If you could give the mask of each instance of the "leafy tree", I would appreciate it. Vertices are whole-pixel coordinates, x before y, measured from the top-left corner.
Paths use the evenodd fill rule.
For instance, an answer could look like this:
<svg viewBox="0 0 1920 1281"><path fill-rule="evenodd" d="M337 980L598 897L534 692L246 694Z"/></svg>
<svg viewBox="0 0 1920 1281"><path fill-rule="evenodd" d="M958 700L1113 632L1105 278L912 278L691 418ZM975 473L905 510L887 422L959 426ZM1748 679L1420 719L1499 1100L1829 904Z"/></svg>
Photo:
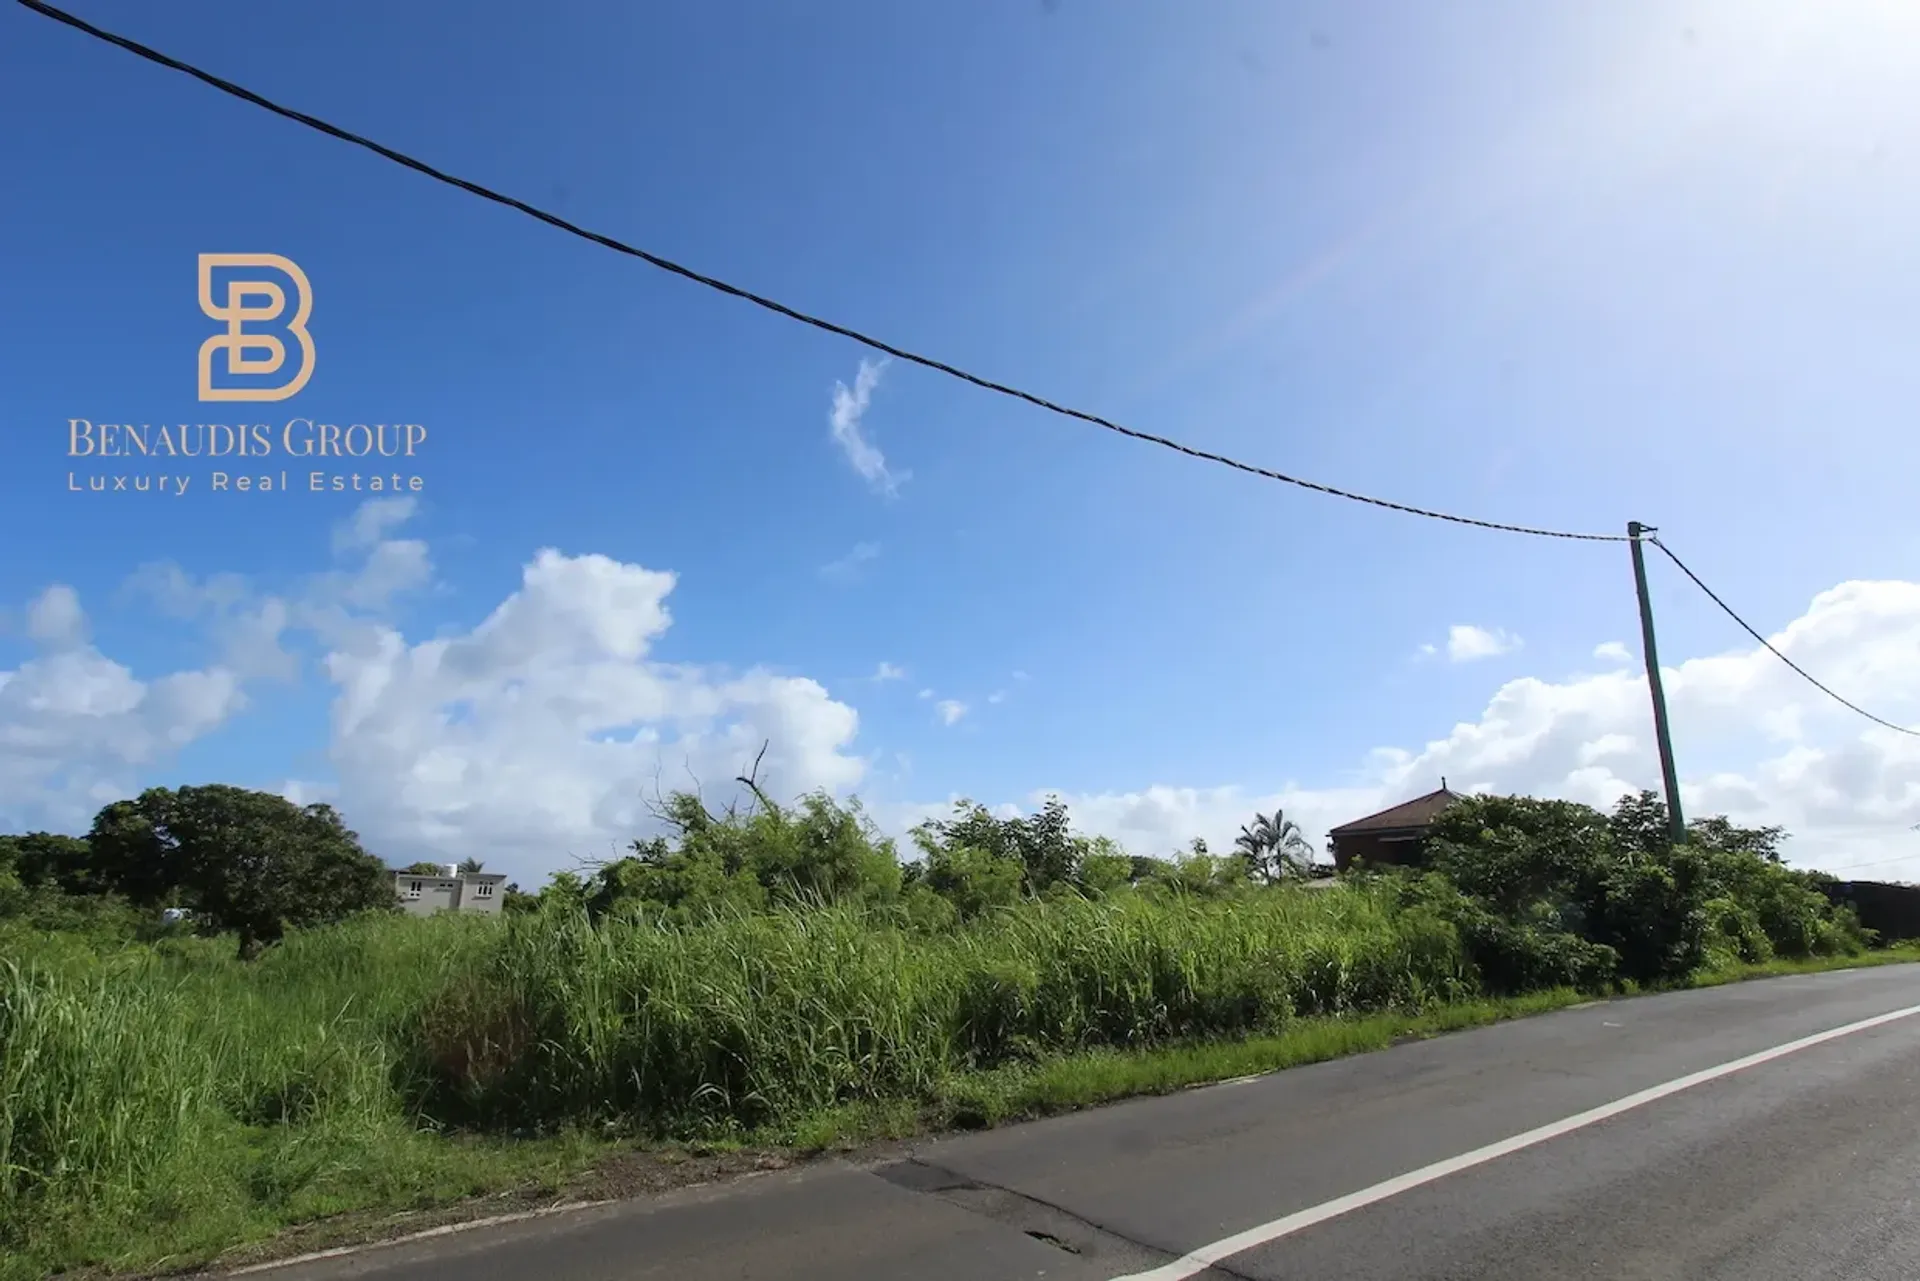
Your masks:
<svg viewBox="0 0 1920 1281"><path fill-rule="evenodd" d="M573 871L558 872L534 895L524 895L517 899L510 895L503 904L503 910L510 912L527 912L545 909L563 913L587 912L591 889L588 879Z"/></svg>
<svg viewBox="0 0 1920 1281"><path fill-rule="evenodd" d="M417 861L408 865L404 870L411 875L433 877L444 876L446 864L429 861Z"/></svg>
<svg viewBox="0 0 1920 1281"><path fill-rule="evenodd" d="M502 898L502 913L517 915L537 910L541 901L539 894L525 893L517 882L511 882L505 887Z"/></svg>
<svg viewBox="0 0 1920 1281"><path fill-rule="evenodd" d="M1431 864L1484 918L1458 922L1483 972L1536 977L1577 960L1576 971L1591 972L1594 956L1611 956L1615 977L1647 984L1680 978L1719 957L1749 959L1857 950L1865 941L1856 920L1833 908L1812 877L1780 864L1781 828L1742 829L1719 815L1691 823L1688 844L1674 847L1667 830L1665 806L1650 792L1623 797L1610 817L1578 803L1517 797L1475 797L1458 802L1436 817L1427 843ZM1568 940L1605 950L1584 954Z"/></svg>
<svg viewBox="0 0 1920 1281"><path fill-rule="evenodd" d="M458 870L465 875L476 875L482 872L484 864L481 860L469 857L458 864Z"/></svg>
<svg viewBox="0 0 1920 1281"><path fill-rule="evenodd" d="M1243 826L1235 841L1235 850L1247 862L1251 875L1269 885L1291 877L1304 877L1310 873L1313 860L1312 849L1298 825L1277 809L1271 816L1256 813L1251 823Z"/></svg>
<svg viewBox="0 0 1920 1281"><path fill-rule="evenodd" d="M924 882L916 877L905 884L895 910L898 918L910 929L920 933L935 934L950 930L961 921L959 911L950 900L937 893ZM907 871L919 868L919 864L908 864Z"/></svg>
<svg viewBox="0 0 1920 1281"><path fill-rule="evenodd" d="M1136 879L1137 860L1108 838L1098 837L1087 841L1079 857L1078 882L1084 892L1097 896L1108 895L1129 888Z"/></svg>
<svg viewBox="0 0 1920 1281"><path fill-rule="evenodd" d="M969 846L962 845L950 848L936 848L928 854L922 881L929 890L951 904L961 919L971 919L993 909L1011 906L1020 901L1025 870L1020 862L1009 856Z"/></svg>
<svg viewBox="0 0 1920 1281"><path fill-rule="evenodd" d="M368 910L395 909L391 884L380 862L362 849L356 836L328 804L300 807L281 796L224 785L146 790L136 800L115 802L100 810L88 839L97 876L138 906L151 907L177 900L213 928L238 933L240 957L250 959L283 936L287 928L322 924Z"/></svg>
<svg viewBox="0 0 1920 1281"><path fill-rule="evenodd" d="M0 872L9 871L23 888L52 887L65 894L99 893L105 888L94 882L91 867L91 852L85 839L42 832L0 836Z"/></svg>
<svg viewBox="0 0 1920 1281"><path fill-rule="evenodd" d="M744 846L739 863L776 901L887 903L897 898L902 877L893 844L876 830L855 799L841 805L825 792L814 792L790 807L778 806L761 795L759 806L743 821L708 827L708 838L717 842L722 833Z"/></svg>
<svg viewBox="0 0 1920 1281"><path fill-rule="evenodd" d="M696 794L681 792L667 797L658 811L669 832L632 842L629 855L601 866L578 884L581 904L596 917L629 905L648 904L683 919L694 919L719 911L756 911L779 905L848 902L877 906L897 901L904 877L891 842L878 833L855 800L841 804L825 793L810 793L791 806L775 804L744 778L756 794L753 809L712 814ZM554 890L555 901L573 891Z"/></svg>
<svg viewBox="0 0 1920 1281"><path fill-rule="evenodd" d="M1666 803L1657 793L1647 790L1621 798L1608 822L1619 846L1650 856L1662 855L1671 844ZM1745 828L1733 825L1724 815L1692 819L1687 825L1689 846L1705 851L1747 853L1776 864L1782 862L1781 845L1785 838L1783 827Z"/></svg>
<svg viewBox="0 0 1920 1281"><path fill-rule="evenodd" d="M1193 838L1185 852L1166 858L1132 857L1133 884L1148 894L1172 893L1214 897L1245 891L1249 888L1249 865L1243 854L1213 855L1204 838Z"/></svg>
<svg viewBox="0 0 1920 1281"><path fill-rule="evenodd" d="M952 818L926 821L914 830L913 838L930 860L935 853L969 849L1016 862L1022 870L1021 890L1035 896L1062 882L1075 882L1088 844L1074 836L1064 801L1050 797L1039 812L1030 816L997 817L984 806L965 800L956 803Z"/></svg>
<svg viewBox="0 0 1920 1281"><path fill-rule="evenodd" d="M1433 820L1426 845L1429 866L1445 875L1463 892L1510 918L1528 917L1555 928L1579 930L1614 850L1608 820L1590 807L1572 802L1525 797L1473 796L1450 805Z"/></svg>

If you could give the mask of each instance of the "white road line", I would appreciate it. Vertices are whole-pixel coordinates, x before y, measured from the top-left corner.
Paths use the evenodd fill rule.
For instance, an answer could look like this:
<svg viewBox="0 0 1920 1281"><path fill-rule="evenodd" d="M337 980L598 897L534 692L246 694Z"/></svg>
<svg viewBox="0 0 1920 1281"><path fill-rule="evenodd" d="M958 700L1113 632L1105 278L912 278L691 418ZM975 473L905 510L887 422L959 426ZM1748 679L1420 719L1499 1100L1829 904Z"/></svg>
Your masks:
<svg viewBox="0 0 1920 1281"><path fill-rule="evenodd" d="M1650 1087L1601 1106L1396 1177L1373 1186L1269 1222L1215 1242L1152 1270L1115 1277L1111 1281L1183 1281L1230 1257L1399 1194L1646 1105L1688 1089L1845 1036L1920 1014L1919 1004L1818 1033Z"/></svg>
<svg viewBox="0 0 1920 1281"><path fill-rule="evenodd" d="M581 1211L613 1204L611 1200L572 1202L447 1224L398 1237L373 1240L250 1265L216 1273L197 1274L208 1277L230 1278L290 1268L298 1265L353 1255L385 1247L396 1246L473 1230Z"/></svg>

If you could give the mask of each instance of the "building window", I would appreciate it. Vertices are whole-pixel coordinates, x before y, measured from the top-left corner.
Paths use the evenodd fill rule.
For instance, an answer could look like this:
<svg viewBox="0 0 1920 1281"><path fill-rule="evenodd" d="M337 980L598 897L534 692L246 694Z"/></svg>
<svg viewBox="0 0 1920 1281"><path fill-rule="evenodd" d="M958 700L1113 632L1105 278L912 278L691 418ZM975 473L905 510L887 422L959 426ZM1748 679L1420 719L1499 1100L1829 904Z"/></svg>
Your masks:
<svg viewBox="0 0 1920 1281"><path fill-rule="evenodd" d="M494 890L494 885L489 882L482 882L475 886L476 897L492 897Z"/></svg>
<svg viewBox="0 0 1920 1281"><path fill-rule="evenodd" d="M408 898L416 898L420 896L422 891L422 883L417 880L409 881Z"/></svg>

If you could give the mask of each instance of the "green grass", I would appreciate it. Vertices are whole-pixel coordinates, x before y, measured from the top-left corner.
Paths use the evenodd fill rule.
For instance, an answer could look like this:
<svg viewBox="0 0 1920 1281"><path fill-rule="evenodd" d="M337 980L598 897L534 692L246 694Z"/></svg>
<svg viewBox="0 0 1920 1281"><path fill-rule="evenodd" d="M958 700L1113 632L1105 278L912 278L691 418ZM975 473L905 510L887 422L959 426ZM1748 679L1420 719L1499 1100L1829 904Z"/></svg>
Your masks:
<svg viewBox="0 0 1920 1281"><path fill-rule="evenodd" d="M1850 955L1771 959L1763 962L1732 964L1703 971L1689 979L1684 986L1698 988L1760 978L1789 976L1920 961L1920 941L1912 941L1873 951Z"/></svg>
<svg viewBox="0 0 1920 1281"><path fill-rule="evenodd" d="M553 1191L635 1143L824 1150L949 1127L989 1125L1383 1048L1398 1041L1566 1006L1585 998L1566 990L1495 1000L1480 994L1451 931L1429 915L1398 911L1363 891L1279 891L1223 902L1139 899L1035 904L949 934L917 935L838 909L725 920L694 929L637 920L373 920L295 936L250 967L234 962L224 942L192 940L97 952L60 936L10 940L0 971L0 1278L40 1276L59 1268L184 1269L293 1225L325 1220L354 1224L514 1189ZM1699 982L1919 957L1911 951L1717 971Z"/></svg>

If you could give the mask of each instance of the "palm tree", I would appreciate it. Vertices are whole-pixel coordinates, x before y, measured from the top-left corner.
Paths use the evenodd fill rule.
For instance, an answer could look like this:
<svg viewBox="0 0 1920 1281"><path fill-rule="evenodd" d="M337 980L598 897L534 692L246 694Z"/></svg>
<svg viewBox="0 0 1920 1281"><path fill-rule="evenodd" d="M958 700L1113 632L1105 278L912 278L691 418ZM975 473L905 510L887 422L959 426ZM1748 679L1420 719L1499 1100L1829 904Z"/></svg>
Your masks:
<svg viewBox="0 0 1920 1281"><path fill-rule="evenodd" d="M459 871L464 875L476 875L482 871L483 864L480 860L469 857L459 864Z"/></svg>
<svg viewBox="0 0 1920 1281"><path fill-rule="evenodd" d="M1299 826L1277 809L1271 816L1256 814L1250 824L1244 825L1235 841L1235 847L1248 861L1255 874L1270 884L1290 876L1305 876L1312 870L1312 851Z"/></svg>

